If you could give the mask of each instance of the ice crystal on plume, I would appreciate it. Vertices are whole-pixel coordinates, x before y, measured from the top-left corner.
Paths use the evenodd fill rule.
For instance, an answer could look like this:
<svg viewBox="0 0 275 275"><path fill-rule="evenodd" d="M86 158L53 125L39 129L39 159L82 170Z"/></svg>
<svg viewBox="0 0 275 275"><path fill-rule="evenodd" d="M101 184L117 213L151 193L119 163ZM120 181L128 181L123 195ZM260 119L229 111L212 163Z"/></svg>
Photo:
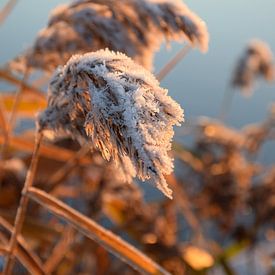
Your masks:
<svg viewBox="0 0 275 275"><path fill-rule="evenodd" d="M42 130L48 128L67 133L81 142L88 141L92 148L96 148L100 150L104 158L108 160L112 158L121 162L124 166L125 171L143 180L151 178L159 189L170 198L172 193L167 184L164 175L173 172L173 162L168 152L171 148L171 141L174 134L173 127L183 121L183 110L172 98L167 95L168 91L160 87L158 82L151 73L135 63L124 54L112 52L108 50L101 50L96 52L73 56L64 67L59 67L52 78L49 88L48 108L39 116L39 125Z"/></svg>

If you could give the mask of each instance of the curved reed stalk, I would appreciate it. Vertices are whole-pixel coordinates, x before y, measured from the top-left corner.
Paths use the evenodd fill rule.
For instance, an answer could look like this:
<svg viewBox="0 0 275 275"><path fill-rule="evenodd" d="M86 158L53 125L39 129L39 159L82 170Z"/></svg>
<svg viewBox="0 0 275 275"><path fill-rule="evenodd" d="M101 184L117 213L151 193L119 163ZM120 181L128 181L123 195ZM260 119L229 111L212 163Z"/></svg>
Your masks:
<svg viewBox="0 0 275 275"><path fill-rule="evenodd" d="M111 158L121 162L125 168L126 176L128 180L137 175L142 180L151 178L159 189L167 196L171 198L172 192L169 188L163 175L173 172L173 160L168 156L168 152L171 148L171 140L174 134L173 125L179 125L183 118L183 111L178 104L167 95L167 90L160 88L157 80L147 71L122 54L116 54L107 50L90 53L81 56L73 56L64 67L57 70L50 84L48 107L39 117L39 124L41 129L52 129L58 132L65 132L82 142L88 142L90 147L98 149L107 161Z"/></svg>
<svg viewBox="0 0 275 275"><path fill-rule="evenodd" d="M10 274L12 271L14 263L14 259L13 256L17 246L17 239L22 229L27 209L28 203L28 198L26 195L26 193L29 187L32 186L34 179L35 172L37 167L38 159L38 155L41 142L43 136L42 132L39 131L36 138L35 145L35 150L34 148L31 164L26 177L19 206L17 209L16 218L15 217L14 227L11 238L9 243L7 259L5 265L4 270L4 274Z"/></svg>
<svg viewBox="0 0 275 275"><path fill-rule="evenodd" d="M144 273L149 274L171 274L149 258L144 254L111 232L112 231L107 230L92 220L86 217L77 211L55 198L41 190L32 187L28 189L27 196L41 205L47 209L51 212L69 223L79 231L89 238L95 241L106 248L109 251L120 258L124 260L134 268Z"/></svg>
<svg viewBox="0 0 275 275"><path fill-rule="evenodd" d="M70 57L74 54L82 54L86 52L99 50L106 47L112 50L122 52L131 57L138 63L151 70L154 52L158 50L161 44L165 40L168 42L172 40L179 41L187 40L192 47L197 47L202 51L206 51L208 46L208 33L205 23L186 6L181 1L169 0L125 0L121 1L113 0L92 0L88 1L82 0L57 7L51 14L49 21L48 26L39 33L34 45L30 50L21 60L32 67L52 71L56 66L65 64Z"/></svg>

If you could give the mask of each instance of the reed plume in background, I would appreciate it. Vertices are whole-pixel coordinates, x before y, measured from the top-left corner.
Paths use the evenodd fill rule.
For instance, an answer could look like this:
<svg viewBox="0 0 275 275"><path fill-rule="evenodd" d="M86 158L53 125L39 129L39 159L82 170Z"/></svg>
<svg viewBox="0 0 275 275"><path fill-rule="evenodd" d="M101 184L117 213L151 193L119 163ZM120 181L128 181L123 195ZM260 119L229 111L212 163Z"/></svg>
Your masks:
<svg viewBox="0 0 275 275"><path fill-rule="evenodd" d="M251 40L248 44L242 56L239 60L236 67L232 80L232 86L235 87L240 88L243 93L248 95L252 92L256 80L261 77L268 81L273 81L275 76L274 71L274 62L273 55L269 47L265 42L258 40Z"/></svg>
<svg viewBox="0 0 275 275"><path fill-rule="evenodd" d="M129 0L118 1L114 0L106 0L102 1L96 0L82 0L62 5L53 10L50 17L48 25L45 29L41 30L32 47L26 54L19 58L19 65L17 61L17 66L22 65L52 71L59 65L64 65L73 54L79 54L91 51L95 51L106 47L112 50L122 52L131 57L137 62L151 71L154 54L158 49L164 40L167 42L174 40L179 41L186 41L194 47L198 47L202 51L206 51L208 47L208 35L206 24L185 5L181 1Z"/></svg>
<svg viewBox="0 0 275 275"><path fill-rule="evenodd" d="M270 82L274 81L275 77L275 68L273 56L272 52L268 44L258 39L255 39L249 42L243 54L239 59L234 70L232 75L230 84L225 91L222 102L219 117L221 120L225 120L231 106L233 100L234 92L234 88L239 88L243 95L250 96L255 88L256 81L261 78L263 78L267 81Z"/></svg>

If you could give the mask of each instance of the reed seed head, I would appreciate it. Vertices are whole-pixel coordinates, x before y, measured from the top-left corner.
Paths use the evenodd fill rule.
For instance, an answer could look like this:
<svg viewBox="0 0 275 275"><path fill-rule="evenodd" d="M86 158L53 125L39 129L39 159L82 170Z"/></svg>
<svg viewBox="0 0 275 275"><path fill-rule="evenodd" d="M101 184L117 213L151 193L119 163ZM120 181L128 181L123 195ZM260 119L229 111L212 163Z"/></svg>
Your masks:
<svg viewBox="0 0 275 275"><path fill-rule="evenodd" d="M274 71L273 56L271 51L269 47L266 43L259 40L252 40L247 46L243 55L239 60L236 67L235 71L233 75L232 84L233 87L237 87L241 89L244 93L250 95L253 88L255 80L259 77L263 77L265 80L270 81L274 80Z"/></svg>
<svg viewBox="0 0 275 275"><path fill-rule="evenodd" d="M173 169L173 162L168 152L171 148L171 141L174 134L173 127L183 121L183 110L172 98L167 95L168 91L160 87L158 82L152 74L133 62L130 58L120 53L115 53L108 50L101 50L97 52L73 56L64 67L57 69L50 83L49 92L48 107L39 117L39 125L41 129L53 129L59 132L66 132L81 142L88 141L93 148L99 149L105 159L114 159L123 163L126 171L130 171L132 176L136 175L143 180L152 178L158 188L166 195L171 198L171 192L163 175L171 173Z"/></svg>

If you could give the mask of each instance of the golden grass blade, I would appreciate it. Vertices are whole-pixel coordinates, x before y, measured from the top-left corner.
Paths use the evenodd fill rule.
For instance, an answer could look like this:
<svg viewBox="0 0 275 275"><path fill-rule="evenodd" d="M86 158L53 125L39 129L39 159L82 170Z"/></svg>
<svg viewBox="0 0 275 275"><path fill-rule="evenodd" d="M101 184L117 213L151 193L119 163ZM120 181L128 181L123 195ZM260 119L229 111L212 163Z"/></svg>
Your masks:
<svg viewBox="0 0 275 275"><path fill-rule="evenodd" d="M57 160L59 161L66 162L70 159L75 157L75 152L67 149L61 148L57 146L46 144L42 144L40 150L40 155L46 158L51 159ZM11 136L10 138L9 145L13 148L15 148L29 153L33 152L34 147L34 143L33 140L29 140L21 137L15 136ZM87 165L87 164L91 163L91 161L89 157L82 157L82 158L78 160L81 165ZM0 135L0 143L1 145L4 141L4 137Z"/></svg>
<svg viewBox="0 0 275 275"><path fill-rule="evenodd" d="M21 232L26 214L27 210L28 202L28 198L26 195L28 188L32 186L38 162L38 155L41 143L43 136L42 132L38 132L35 139L35 147L33 153L32 159L26 178L23 189L22 189L20 202L17 211L15 219L14 226L11 238L9 244L8 248L9 252L7 258L4 268L4 274L8 275L12 272L14 263L13 256L15 251L17 247L18 240L18 236Z"/></svg>
<svg viewBox="0 0 275 275"><path fill-rule="evenodd" d="M63 219L74 226L77 230L81 232L89 238L104 246L106 249L115 255L124 260L133 267L144 273L151 274L170 274L160 266L145 255L129 244L111 232L105 229L87 217L55 198L43 191L33 187L28 189L27 196L41 205L47 209L51 212Z"/></svg>
<svg viewBox="0 0 275 275"><path fill-rule="evenodd" d="M12 108L8 121L8 126L7 124L8 130L8 137L12 134L17 117L17 111L21 101L23 93L24 92L26 88L26 84L25 84L27 80L29 75L29 71L27 67L24 72L22 80L18 80L16 79L11 75L6 72L2 72L2 77L3 79L11 81L11 80L15 81L17 86L18 86L18 89L14 97L14 102L13 100ZM5 158L5 154L7 149L8 148L10 139L6 138L4 143L2 144L1 151L1 155L4 159ZM0 74L1 76L1 71Z"/></svg>
<svg viewBox="0 0 275 275"><path fill-rule="evenodd" d="M20 116L20 118L29 118L33 119L38 111L46 108L47 104L46 98L38 98L35 96L31 95L27 95L22 98L21 99L19 104L18 105L17 112ZM3 92L0 96L1 102L7 112L11 112L15 102L15 95L5 93L4 95ZM0 124L1 122L1 113L0 115Z"/></svg>
<svg viewBox="0 0 275 275"><path fill-rule="evenodd" d="M15 251L15 255L16 257L21 263L30 273L31 274L46 274L43 270L42 262L40 260L31 250L28 246L27 242L23 239L23 237L19 235L18 238L18 246L16 250ZM7 255L9 252L7 248L8 244L8 237L1 233L0 236L0 240L3 244L4 245L3 250L3 255ZM11 234L13 229L11 225L4 219L0 216L0 225L4 228ZM1 248L0 250L0 255L1 253Z"/></svg>
<svg viewBox="0 0 275 275"><path fill-rule="evenodd" d="M159 73L157 73L156 78L160 81L162 81L170 72L186 55L191 49L192 48L191 45L185 45L169 62L161 69Z"/></svg>
<svg viewBox="0 0 275 275"><path fill-rule="evenodd" d="M9 0L0 12L0 25L3 24L3 23L8 16L10 14L17 2L17 0Z"/></svg>

